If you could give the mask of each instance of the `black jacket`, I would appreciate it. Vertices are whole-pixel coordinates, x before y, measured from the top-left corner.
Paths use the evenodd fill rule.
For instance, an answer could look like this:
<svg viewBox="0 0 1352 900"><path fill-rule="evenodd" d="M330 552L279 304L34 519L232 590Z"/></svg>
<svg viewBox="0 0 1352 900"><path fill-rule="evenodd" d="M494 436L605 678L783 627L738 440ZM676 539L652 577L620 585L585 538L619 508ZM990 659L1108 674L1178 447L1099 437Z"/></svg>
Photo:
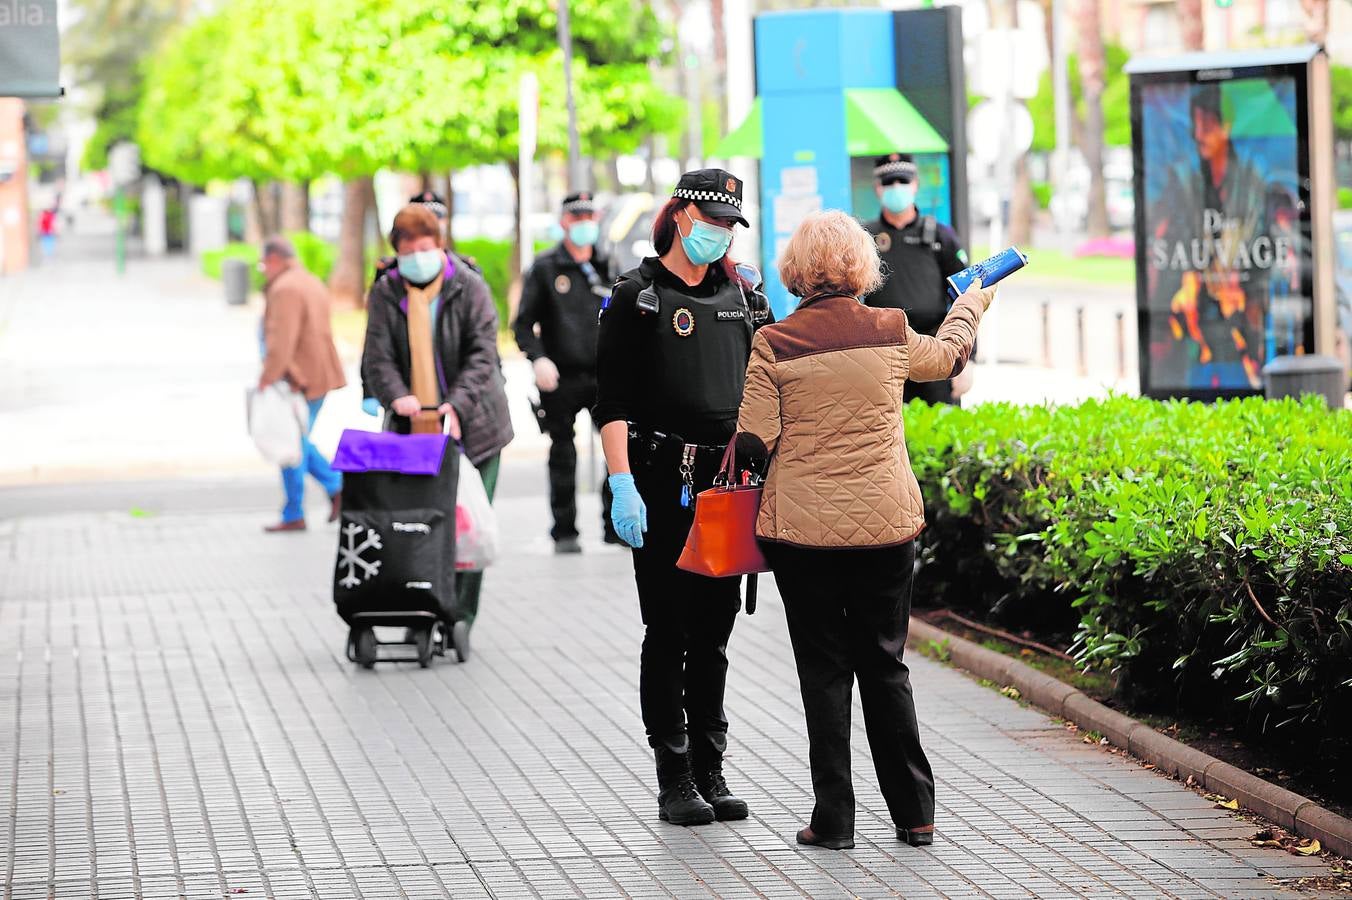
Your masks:
<svg viewBox="0 0 1352 900"><path fill-rule="evenodd" d="M514 438L497 345L498 320L496 308L484 279L452 255L455 270L442 286L433 339L442 399L451 403L461 424L466 455L477 466L507 445ZM365 387L388 409L395 399L410 394L411 363L408 346L407 299L403 282L395 271L382 277L373 285L368 300L368 321L361 370ZM396 430L407 431L409 420L394 416Z"/></svg>
<svg viewBox="0 0 1352 900"><path fill-rule="evenodd" d="M531 361L545 356L553 361L563 375L591 373L595 371L599 312L605 296L609 294L612 279L609 261L594 251L591 262L596 278L596 290L581 267L561 243L539 257L525 275L519 307L513 328L517 344ZM540 333L534 334L538 324Z"/></svg>

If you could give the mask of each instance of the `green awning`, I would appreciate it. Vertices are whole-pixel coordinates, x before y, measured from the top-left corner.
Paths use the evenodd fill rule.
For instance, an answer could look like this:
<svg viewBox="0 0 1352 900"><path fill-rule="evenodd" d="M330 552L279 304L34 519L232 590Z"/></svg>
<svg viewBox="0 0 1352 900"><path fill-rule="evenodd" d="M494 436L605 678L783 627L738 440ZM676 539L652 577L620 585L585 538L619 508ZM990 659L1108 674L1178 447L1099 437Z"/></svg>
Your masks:
<svg viewBox="0 0 1352 900"><path fill-rule="evenodd" d="M734 129L722 138L714 150L713 156L720 158L745 157L760 158L762 154L762 100L756 97L745 119Z"/></svg>
<svg viewBox="0 0 1352 900"><path fill-rule="evenodd" d="M879 155L894 152L921 153L948 152L949 145L903 95L893 88L846 88L846 129L847 153L850 157Z"/></svg>
<svg viewBox="0 0 1352 900"><path fill-rule="evenodd" d="M948 151L948 144L902 94L891 88L854 88L845 90L847 156L870 156L893 152L927 153ZM746 118L719 142L713 155L720 158L737 157L761 158L762 154L762 101L756 97Z"/></svg>

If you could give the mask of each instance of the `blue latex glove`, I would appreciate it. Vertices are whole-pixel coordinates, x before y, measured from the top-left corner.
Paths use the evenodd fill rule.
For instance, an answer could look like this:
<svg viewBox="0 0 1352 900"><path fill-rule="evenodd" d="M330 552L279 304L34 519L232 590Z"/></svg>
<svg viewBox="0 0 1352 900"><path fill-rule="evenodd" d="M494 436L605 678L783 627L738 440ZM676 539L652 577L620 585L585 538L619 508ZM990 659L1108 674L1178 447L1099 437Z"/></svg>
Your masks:
<svg viewBox="0 0 1352 900"><path fill-rule="evenodd" d="M361 405L363 410L367 415L374 416L379 416L381 411L381 407L377 398L373 397L368 397L363 399Z"/></svg>
<svg viewBox="0 0 1352 900"><path fill-rule="evenodd" d="M637 490L632 473L617 473L609 476L608 480L613 496L610 514L612 522L618 535L630 546L637 549L643 547L643 534L647 529L647 520L646 507Z"/></svg>

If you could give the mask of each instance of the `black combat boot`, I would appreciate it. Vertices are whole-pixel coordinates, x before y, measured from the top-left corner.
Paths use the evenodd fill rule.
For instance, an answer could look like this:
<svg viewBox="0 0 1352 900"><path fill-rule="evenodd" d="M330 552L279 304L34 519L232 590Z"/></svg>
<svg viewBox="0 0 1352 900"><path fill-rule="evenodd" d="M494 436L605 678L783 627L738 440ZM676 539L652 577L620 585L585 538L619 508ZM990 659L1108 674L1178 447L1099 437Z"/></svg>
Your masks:
<svg viewBox="0 0 1352 900"><path fill-rule="evenodd" d="M655 747L656 766L659 789L659 817L664 821L683 826L706 824L715 820L715 810L701 798L692 778L687 742L682 736L678 747L671 746L675 741Z"/></svg>
<svg viewBox="0 0 1352 900"><path fill-rule="evenodd" d="M738 820L748 818L748 807L746 802L735 796L728 787L722 771L722 763L727 741L726 734L717 732L695 737L692 743L692 767L695 784L701 796L713 807L716 819L720 821Z"/></svg>

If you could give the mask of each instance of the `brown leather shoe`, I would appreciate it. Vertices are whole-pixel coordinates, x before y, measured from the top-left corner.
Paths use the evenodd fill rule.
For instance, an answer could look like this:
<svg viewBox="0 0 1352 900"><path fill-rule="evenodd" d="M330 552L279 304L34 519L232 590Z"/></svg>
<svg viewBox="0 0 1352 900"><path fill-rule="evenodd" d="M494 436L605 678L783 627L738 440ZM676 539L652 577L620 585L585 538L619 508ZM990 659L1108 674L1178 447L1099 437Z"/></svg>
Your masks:
<svg viewBox="0 0 1352 900"><path fill-rule="evenodd" d="M855 845L853 836L834 838L827 837L816 834L810 826L797 831L796 842L801 845L821 847L826 849L837 850L853 849Z"/></svg>
<svg viewBox="0 0 1352 900"><path fill-rule="evenodd" d="M306 524L304 518L287 522L285 521L277 524L264 527L264 532L269 533L296 532L306 531Z"/></svg>
<svg viewBox="0 0 1352 900"><path fill-rule="evenodd" d="M340 518L341 507L342 491L340 490L331 495L331 511L328 520L331 523L336 521Z"/></svg>

